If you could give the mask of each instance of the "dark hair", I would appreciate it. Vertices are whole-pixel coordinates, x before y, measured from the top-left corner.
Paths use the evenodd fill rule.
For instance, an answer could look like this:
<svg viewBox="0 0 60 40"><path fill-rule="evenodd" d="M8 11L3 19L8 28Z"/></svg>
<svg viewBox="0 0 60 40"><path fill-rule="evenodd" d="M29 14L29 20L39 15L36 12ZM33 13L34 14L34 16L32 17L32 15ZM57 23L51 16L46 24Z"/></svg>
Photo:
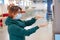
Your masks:
<svg viewBox="0 0 60 40"><path fill-rule="evenodd" d="M23 10L19 7L17 6L13 6L9 8L9 12L11 13L15 13L19 11L20 9L20 11Z"/></svg>
<svg viewBox="0 0 60 40"><path fill-rule="evenodd" d="M11 13L12 13L16 14L19 10L19 13L22 9L18 6L12 6L8 9L9 11L9 15L12 16Z"/></svg>
<svg viewBox="0 0 60 40"><path fill-rule="evenodd" d="M8 11L10 7L14 6L14 4L11 4L7 6Z"/></svg>

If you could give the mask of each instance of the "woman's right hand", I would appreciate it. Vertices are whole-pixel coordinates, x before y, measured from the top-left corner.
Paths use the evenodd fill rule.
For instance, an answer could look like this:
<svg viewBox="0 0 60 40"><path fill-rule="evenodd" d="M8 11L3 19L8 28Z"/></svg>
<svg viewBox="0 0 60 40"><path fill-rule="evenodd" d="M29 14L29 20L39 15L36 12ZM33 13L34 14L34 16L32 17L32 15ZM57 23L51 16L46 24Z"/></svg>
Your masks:
<svg viewBox="0 0 60 40"><path fill-rule="evenodd" d="M39 24L38 27L47 27L48 24L46 23L41 23L43 24Z"/></svg>
<svg viewBox="0 0 60 40"><path fill-rule="evenodd" d="M44 17L38 14L35 16L35 20L36 18L37 20L41 18L42 18Z"/></svg>

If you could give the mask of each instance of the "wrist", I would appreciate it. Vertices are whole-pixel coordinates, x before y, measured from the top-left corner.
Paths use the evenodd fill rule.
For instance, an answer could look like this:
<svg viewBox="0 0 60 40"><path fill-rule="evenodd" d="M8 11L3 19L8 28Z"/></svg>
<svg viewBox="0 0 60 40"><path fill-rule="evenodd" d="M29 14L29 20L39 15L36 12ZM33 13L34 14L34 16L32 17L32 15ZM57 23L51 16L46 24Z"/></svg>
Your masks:
<svg viewBox="0 0 60 40"><path fill-rule="evenodd" d="M38 28L39 30L39 26L35 26Z"/></svg>
<svg viewBox="0 0 60 40"><path fill-rule="evenodd" d="M33 17L36 19L37 21L37 17Z"/></svg>

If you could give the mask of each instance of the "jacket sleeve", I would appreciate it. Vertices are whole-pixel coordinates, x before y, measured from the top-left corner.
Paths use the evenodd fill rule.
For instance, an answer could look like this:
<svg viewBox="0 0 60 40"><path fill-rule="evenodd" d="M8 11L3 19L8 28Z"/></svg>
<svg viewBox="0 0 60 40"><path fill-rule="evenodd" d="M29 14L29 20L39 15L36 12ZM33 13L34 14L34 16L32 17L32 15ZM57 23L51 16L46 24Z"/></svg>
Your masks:
<svg viewBox="0 0 60 40"><path fill-rule="evenodd" d="M35 23L36 21L36 19L34 18L30 19L32 20L24 21L26 26L29 26Z"/></svg>
<svg viewBox="0 0 60 40"><path fill-rule="evenodd" d="M15 35L19 35L22 36L20 35L27 36L28 36L33 33L38 29L40 28L37 26L28 30L27 30L16 25L11 25L12 28L10 29L12 30ZM13 30L14 30L15 31L13 31Z"/></svg>

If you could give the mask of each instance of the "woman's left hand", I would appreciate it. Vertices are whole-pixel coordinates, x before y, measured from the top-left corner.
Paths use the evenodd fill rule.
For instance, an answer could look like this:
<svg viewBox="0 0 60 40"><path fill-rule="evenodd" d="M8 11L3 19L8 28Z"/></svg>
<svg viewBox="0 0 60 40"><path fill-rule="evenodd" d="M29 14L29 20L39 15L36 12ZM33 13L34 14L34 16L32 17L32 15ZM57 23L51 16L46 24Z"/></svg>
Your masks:
<svg viewBox="0 0 60 40"><path fill-rule="evenodd" d="M48 25L48 23L41 23L43 24L39 24L38 27L47 27Z"/></svg>

